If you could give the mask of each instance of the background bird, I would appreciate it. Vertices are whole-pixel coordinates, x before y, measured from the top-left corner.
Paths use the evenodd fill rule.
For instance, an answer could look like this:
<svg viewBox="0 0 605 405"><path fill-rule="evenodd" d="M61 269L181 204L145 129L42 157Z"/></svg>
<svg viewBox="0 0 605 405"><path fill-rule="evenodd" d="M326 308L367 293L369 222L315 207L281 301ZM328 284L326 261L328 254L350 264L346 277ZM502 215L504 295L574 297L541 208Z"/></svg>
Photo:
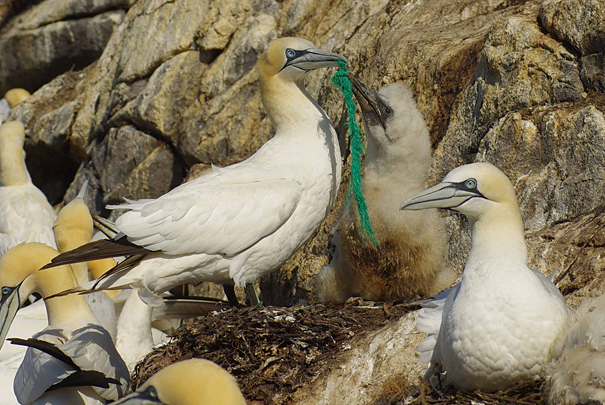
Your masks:
<svg viewBox="0 0 605 405"><path fill-rule="evenodd" d="M84 297L77 295L48 299L51 295L76 285L76 281L70 266L60 266L50 271L40 273L39 268L58 254L56 250L40 243L25 243L12 248L0 260L0 282L2 297L0 301L0 333L3 338L19 306L20 287L26 279L33 279L34 290L44 297L48 316L48 327L33 335L31 339L16 339L17 343L30 346L15 376L14 390L19 403L26 404L44 399L47 394L52 396L54 403L89 403L101 404L108 400L114 400L125 393L128 386L129 375L126 366L115 349L110 335L98 322ZM61 402L59 398L63 392L65 396ZM109 378L115 383L108 384ZM77 402L72 398L79 398Z"/></svg>
<svg viewBox="0 0 605 405"><path fill-rule="evenodd" d="M189 359L172 364L161 370L150 378L133 393L116 402L115 405L155 404L191 405L203 405L207 404L218 405L245 405L246 402L238 387L235 379L229 373L213 362L202 359Z"/></svg>
<svg viewBox="0 0 605 405"><path fill-rule="evenodd" d="M331 241L333 248L331 263L323 268L318 277L318 295L322 302L344 302L349 296L360 295L367 300L391 300L401 298L415 298L431 295L452 284L457 275L443 268L443 260L446 249L445 230L439 212L399 212L398 206L403 199L423 189L431 160L429 131L408 87L400 82L382 88L377 94L352 77L355 94L362 111L367 132L367 146L363 176L364 192L368 207L368 212L379 246L363 241L360 236L356 205L351 201Z"/></svg>
<svg viewBox="0 0 605 405"><path fill-rule="evenodd" d="M471 250L460 282L446 293L440 302L432 304L419 315L418 329L430 334L420 345L421 359L429 359L434 370L445 370L447 378L459 389L490 391L503 390L525 379L537 379L548 359L552 343L569 316L563 297L555 285L540 273L527 267L527 255L522 218L512 184L500 170L488 163L475 163L456 168L447 175L441 183L407 199L400 205L403 210L417 210L431 208L447 208L461 213L468 218L471 228Z"/></svg>
<svg viewBox="0 0 605 405"><path fill-rule="evenodd" d="M23 147L25 136L25 128L20 122L12 121L0 125L0 256L9 249L22 242L40 242L52 247L56 247L52 227L56 217L55 212L45 196L32 182L25 163L25 154Z"/></svg>
<svg viewBox="0 0 605 405"><path fill-rule="evenodd" d="M115 223L121 233L115 240L98 241L55 259L54 265L105 258L110 256L133 255L96 282L85 284L76 290L138 288L140 297L149 304L159 304L157 294L186 283L209 281L220 284L244 286L253 291L252 284L260 277L276 269L308 239L326 216L335 198L340 180L341 162L336 134L331 122L319 105L304 89L303 80L305 73L313 69L336 66L338 61L347 61L343 56L317 49L311 42L296 38L282 38L272 41L258 62L263 103L276 131L275 136L246 161L223 168L218 168L176 188L155 200L130 201L124 205L110 208L127 210ZM255 304L255 294L249 293L251 303Z"/></svg>

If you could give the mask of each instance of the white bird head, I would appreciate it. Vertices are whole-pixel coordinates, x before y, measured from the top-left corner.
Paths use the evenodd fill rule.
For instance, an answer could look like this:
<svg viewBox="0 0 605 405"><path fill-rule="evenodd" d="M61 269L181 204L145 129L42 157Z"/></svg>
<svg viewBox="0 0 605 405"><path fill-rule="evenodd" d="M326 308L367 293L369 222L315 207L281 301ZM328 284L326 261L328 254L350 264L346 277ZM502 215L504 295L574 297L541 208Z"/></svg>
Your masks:
<svg viewBox="0 0 605 405"><path fill-rule="evenodd" d="M518 204L513 186L508 178L497 168L489 163L474 163L458 167L446 175L442 182L422 192L408 198L400 206L400 210L418 210L430 208L445 208L457 211L467 216L469 220L474 221L495 206L505 206L515 212L519 212Z"/></svg>
<svg viewBox="0 0 605 405"><path fill-rule="evenodd" d="M131 405L173 404L186 405L212 404L217 405L245 405L246 403L239 389L235 380L229 373L213 362L202 359L190 359L175 363L161 370L154 375L133 393L114 403L116 405L126 404Z"/></svg>
<svg viewBox="0 0 605 405"><path fill-rule="evenodd" d="M295 82L299 80L307 72L314 69L338 66L338 61L342 61L347 62L347 59L341 55L316 48L314 44L307 40L299 38L289 37L274 39L261 56L258 62L258 66L261 78L266 79L273 77L280 77Z"/></svg>

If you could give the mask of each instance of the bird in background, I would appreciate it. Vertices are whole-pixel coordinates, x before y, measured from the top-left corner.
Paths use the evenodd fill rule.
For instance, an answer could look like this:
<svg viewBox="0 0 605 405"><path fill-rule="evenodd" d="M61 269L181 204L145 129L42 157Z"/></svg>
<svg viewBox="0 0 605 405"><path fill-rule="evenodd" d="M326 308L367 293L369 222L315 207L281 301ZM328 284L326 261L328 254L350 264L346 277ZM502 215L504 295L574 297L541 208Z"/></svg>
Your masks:
<svg viewBox="0 0 605 405"><path fill-rule="evenodd" d="M56 217L55 211L49 203L46 197L32 182L25 163L25 153L23 149L25 137L25 129L22 123L15 121L11 121L0 125L0 255L21 242L40 242L52 247L56 247L52 227Z"/></svg>
<svg viewBox="0 0 605 405"><path fill-rule="evenodd" d="M104 404L106 400L115 400L125 394L128 386L129 375L126 366L116 350L109 334L99 323L84 297L77 295L47 299L51 295L77 285L72 269L68 266L59 266L51 271L39 272L40 267L58 254L55 249L39 243L25 243L10 249L0 260L0 335L3 343L8 329L19 307L21 288L26 280L34 280L29 283L32 287L27 293L38 292L44 297L48 316L48 327L27 339L11 339L12 343L29 347L15 377L14 386L15 394L20 404L41 403L71 403Z"/></svg>
<svg viewBox="0 0 605 405"><path fill-rule="evenodd" d="M589 298L577 308L562 329L554 343L551 352L552 361L546 366L543 375L545 379L545 392L548 399L548 403L552 405L598 404L605 403L605 294L595 298Z"/></svg>
<svg viewBox="0 0 605 405"><path fill-rule="evenodd" d="M252 305L258 302L252 285L258 278L275 270L303 245L325 218L336 196L341 177L341 162L337 136L330 120L318 104L304 89L304 76L309 70L337 66L339 61L347 61L343 56L318 49L309 41L297 38L280 38L271 42L258 61L262 101L275 130L275 136L261 147L254 155L242 162L223 168L214 167L212 171L180 186L156 199L129 201L124 205L108 207L127 211L115 221L120 233L115 239L95 242L55 258L51 266L125 255L131 256L97 281L84 284L71 292L84 292L108 289L138 288L141 299L155 306L161 301L157 295L178 285L208 281L229 286L246 286Z"/></svg>
<svg viewBox="0 0 605 405"><path fill-rule="evenodd" d="M427 173L432 161L429 132L421 113L417 108L411 91L404 83L395 83L382 88L377 94L354 77L351 77L354 92L362 112L367 134L367 146L364 165L363 182L369 217L380 246L365 242L361 239L355 204L351 201L338 224L331 241L332 259L328 265L324 266L318 276L318 296L321 302L344 302L348 297L361 295L364 299L377 300L410 299L430 296L451 285L455 280L457 274L444 268L443 261L446 250L446 236L441 217L438 212L399 212L398 205L405 198L424 189Z"/></svg>
<svg viewBox="0 0 605 405"><path fill-rule="evenodd" d="M506 389L523 380L539 378L543 368L549 359L550 349L569 315L563 296L552 282L540 273L528 267L523 222L513 186L509 180L499 169L488 163L474 163L455 168L438 184L405 200L399 207L403 210L419 210L431 208L445 208L461 213L468 218L471 229L471 248L460 282L422 310L417 319L417 327L429 336L419 344L420 360L431 363L432 370L443 371L456 388L464 390L479 390L489 392Z"/></svg>
<svg viewBox="0 0 605 405"><path fill-rule="evenodd" d="M149 404L184 405L246 405L245 400L239 389L235 378L217 364L204 359L190 359L171 364L158 372L151 377L133 393L114 403L114 405L138 405Z"/></svg>
<svg viewBox="0 0 605 405"><path fill-rule="evenodd" d="M0 99L0 124L2 124L8 117L10 113L11 109L15 107L29 97L30 93L26 90L21 88L15 88L7 91L2 99Z"/></svg>

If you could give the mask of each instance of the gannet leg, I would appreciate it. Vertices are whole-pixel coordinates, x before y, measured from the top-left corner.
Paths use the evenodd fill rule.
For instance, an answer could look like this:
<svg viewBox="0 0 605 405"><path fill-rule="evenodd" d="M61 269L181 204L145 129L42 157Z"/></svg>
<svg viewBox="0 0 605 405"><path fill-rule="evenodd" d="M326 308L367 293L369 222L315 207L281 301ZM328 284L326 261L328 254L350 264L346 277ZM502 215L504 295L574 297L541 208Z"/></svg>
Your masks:
<svg viewBox="0 0 605 405"><path fill-rule="evenodd" d="M263 302L259 300L253 283L248 283L250 284L246 284L245 289L247 295L250 302L250 306L254 308L255 307L263 306Z"/></svg>
<svg viewBox="0 0 605 405"><path fill-rule="evenodd" d="M223 284L223 286L224 292L227 298L230 305L234 307L238 307L241 305L240 304L236 296L234 288L234 285L227 284Z"/></svg>

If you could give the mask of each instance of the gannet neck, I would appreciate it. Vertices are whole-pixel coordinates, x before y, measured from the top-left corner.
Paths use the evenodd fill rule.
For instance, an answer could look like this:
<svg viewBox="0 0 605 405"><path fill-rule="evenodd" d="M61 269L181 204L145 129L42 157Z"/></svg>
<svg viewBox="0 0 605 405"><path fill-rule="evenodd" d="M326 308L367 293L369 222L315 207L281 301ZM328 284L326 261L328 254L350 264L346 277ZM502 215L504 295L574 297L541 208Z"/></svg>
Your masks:
<svg viewBox="0 0 605 405"><path fill-rule="evenodd" d="M319 121L327 117L319 105L306 91L303 84L303 78L296 83L278 76L274 76L269 78L265 77L261 74L261 95L263 103L270 119L276 130L276 136L284 136L301 133L316 132Z"/></svg>
<svg viewBox="0 0 605 405"><path fill-rule="evenodd" d="M510 201L495 204L476 219L470 221L472 238L471 247L471 251L469 255L469 262L476 260L497 260L517 263L526 265L527 261L527 253L524 234L524 227L520 212L517 204Z"/></svg>
<svg viewBox="0 0 605 405"><path fill-rule="evenodd" d="M15 186L31 184L31 179L26 167L25 160L25 154L23 150L24 136L22 124L15 122L10 122L3 125L0 129L0 182L5 186Z"/></svg>

